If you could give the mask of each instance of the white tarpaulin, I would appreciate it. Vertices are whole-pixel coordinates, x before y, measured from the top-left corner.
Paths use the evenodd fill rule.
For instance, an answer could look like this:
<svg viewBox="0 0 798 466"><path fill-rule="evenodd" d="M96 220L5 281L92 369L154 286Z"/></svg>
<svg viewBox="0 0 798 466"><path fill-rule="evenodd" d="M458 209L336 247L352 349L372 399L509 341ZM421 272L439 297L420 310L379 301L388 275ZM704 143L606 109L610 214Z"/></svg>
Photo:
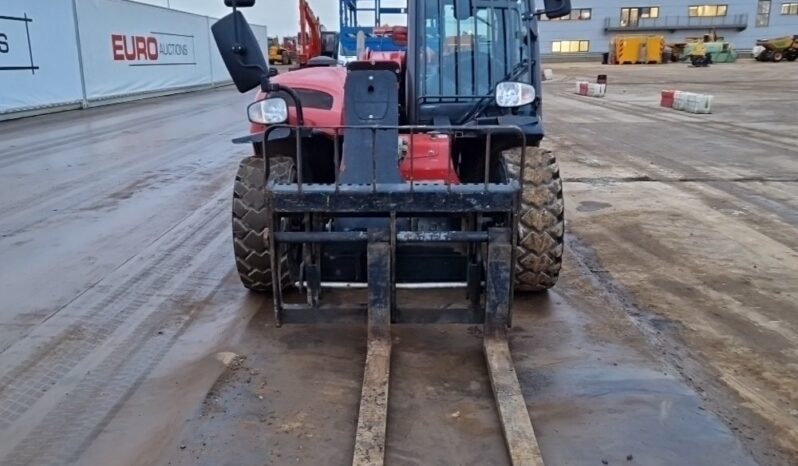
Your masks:
<svg viewBox="0 0 798 466"><path fill-rule="evenodd" d="M120 0L77 0L81 49L84 57L84 73L88 100L202 85L211 83L208 18Z"/></svg>
<svg viewBox="0 0 798 466"><path fill-rule="evenodd" d="M207 87L231 82L210 30L216 19L123 0L0 0L0 119L16 112L72 104L99 104L110 99L128 99L151 94ZM252 25L263 52L267 53L268 35L265 27Z"/></svg>
<svg viewBox="0 0 798 466"><path fill-rule="evenodd" d="M52 0L42 1L20 0L0 0L0 113L82 102L82 92L80 71L71 0Z"/></svg>

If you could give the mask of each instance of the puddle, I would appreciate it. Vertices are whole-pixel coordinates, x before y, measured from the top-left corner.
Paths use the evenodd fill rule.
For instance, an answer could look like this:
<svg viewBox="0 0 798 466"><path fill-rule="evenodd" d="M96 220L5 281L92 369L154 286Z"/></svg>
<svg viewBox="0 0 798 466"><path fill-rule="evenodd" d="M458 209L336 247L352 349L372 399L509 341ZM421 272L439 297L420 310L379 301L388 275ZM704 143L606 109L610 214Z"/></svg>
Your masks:
<svg viewBox="0 0 798 466"><path fill-rule="evenodd" d="M602 202L588 201L582 201L577 208L577 211L582 212L593 212L605 209L612 207L612 204Z"/></svg>

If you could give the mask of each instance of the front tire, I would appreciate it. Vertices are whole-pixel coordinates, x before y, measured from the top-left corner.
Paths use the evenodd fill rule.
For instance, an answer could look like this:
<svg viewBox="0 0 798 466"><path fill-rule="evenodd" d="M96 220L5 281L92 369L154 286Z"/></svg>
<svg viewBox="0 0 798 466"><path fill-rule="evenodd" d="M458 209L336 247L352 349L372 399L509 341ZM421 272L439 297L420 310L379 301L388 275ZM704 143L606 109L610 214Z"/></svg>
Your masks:
<svg viewBox="0 0 798 466"><path fill-rule="evenodd" d="M265 170L263 157L251 156L241 160L235 181L232 212L232 219L234 250L237 269L243 285L250 290L261 292L269 292L273 290L272 283L271 258L267 223L270 215L265 201L264 174ZM291 158L283 157L271 158L269 181L284 183L293 182L295 175L294 163ZM281 286L286 286L289 281L288 267L284 264L287 260L287 255L283 250L280 259L284 263L281 267Z"/></svg>
<svg viewBox="0 0 798 466"><path fill-rule="evenodd" d="M515 290L525 292L537 292L550 289L557 283L561 269L564 246L564 208L562 182L557 161L552 151L536 147L526 147L524 178L521 183L522 187L522 196L521 207L518 218L518 235L516 251L515 278ZM517 148L504 152L504 158L509 176L518 179L521 165L521 149Z"/></svg>

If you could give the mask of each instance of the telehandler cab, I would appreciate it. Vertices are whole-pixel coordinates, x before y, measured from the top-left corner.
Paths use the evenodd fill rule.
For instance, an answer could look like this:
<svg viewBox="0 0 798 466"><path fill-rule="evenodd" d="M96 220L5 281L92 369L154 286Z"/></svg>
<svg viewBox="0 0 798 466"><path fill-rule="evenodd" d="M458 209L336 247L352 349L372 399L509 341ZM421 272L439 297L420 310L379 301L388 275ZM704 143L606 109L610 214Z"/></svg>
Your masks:
<svg viewBox="0 0 798 466"><path fill-rule="evenodd" d="M543 464L509 350L507 336L514 291L543 291L555 285L562 265L564 226L562 184L555 156L539 147L543 136L541 78L537 21L542 13L553 19L570 13L570 0L545 0L543 9L536 11L534 0L408 0L408 52L359 51L359 59L342 68L331 61L274 77L243 14L235 8L254 5L254 0L224 0L234 11L212 26L213 35L239 92L260 88L257 100L247 108L251 134L233 142L253 145L254 154L241 162L234 186L233 231L236 263L242 282L248 289L272 293L276 324L331 322L368 322L367 354L353 460L353 465L382 464L384 458L391 345L390 324L418 323L483 324L486 360L510 457L514 465ZM396 289L432 289L465 288L467 300L461 307L421 308L401 306ZM340 306L324 303L321 290L332 288L366 288L365 303ZM302 293L283 293L290 287L298 288Z"/></svg>

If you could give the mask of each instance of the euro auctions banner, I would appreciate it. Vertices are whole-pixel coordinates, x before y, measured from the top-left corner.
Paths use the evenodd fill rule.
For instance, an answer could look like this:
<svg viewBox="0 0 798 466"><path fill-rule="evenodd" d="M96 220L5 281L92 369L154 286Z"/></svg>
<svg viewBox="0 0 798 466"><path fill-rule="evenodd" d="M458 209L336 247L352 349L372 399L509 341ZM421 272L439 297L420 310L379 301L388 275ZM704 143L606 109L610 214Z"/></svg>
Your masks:
<svg viewBox="0 0 798 466"><path fill-rule="evenodd" d="M75 37L74 17L71 0L50 0L44 1L22 0L0 0L0 113L4 113L60 105L81 103L82 97L78 52Z"/></svg>
<svg viewBox="0 0 798 466"><path fill-rule="evenodd" d="M77 0L80 40L83 57L87 99L91 100L204 85L212 83L209 18L121 0Z"/></svg>

